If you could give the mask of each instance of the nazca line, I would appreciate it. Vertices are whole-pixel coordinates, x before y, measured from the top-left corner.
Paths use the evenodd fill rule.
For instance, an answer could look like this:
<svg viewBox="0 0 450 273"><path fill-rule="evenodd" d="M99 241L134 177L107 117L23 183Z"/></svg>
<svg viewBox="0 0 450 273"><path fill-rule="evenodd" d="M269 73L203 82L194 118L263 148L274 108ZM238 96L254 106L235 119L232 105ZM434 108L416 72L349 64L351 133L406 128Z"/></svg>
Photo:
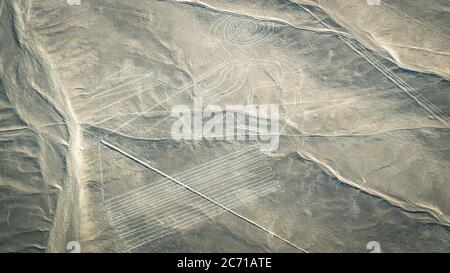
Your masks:
<svg viewBox="0 0 450 273"><path fill-rule="evenodd" d="M201 177L205 174L201 173L193 177L186 177L186 181L192 181L198 178L202 178L202 179L194 181L191 185L192 186L202 185L204 181L214 178L222 176L228 172L238 170L242 166L227 166L227 168L220 172L216 172L212 168L204 171L210 171L215 173L211 175L206 178ZM129 204L129 198L124 198L116 202L107 204L107 208L113 209L117 207ZM159 190L159 188L152 187L142 191L137 193L132 196L136 198L141 196ZM260 163L248 168L250 168L249 170L257 169L266 165L264 161L262 164L259 160L254 163ZM241 173L237 173L227 177L224 179L238 175L241 175ZM153 185L162 181L158 181L158 182L150 184L150 186L155 186ZM178 179L184 178L180 176L176 178Z"/></svg>
<svg viewBox="0 0 450 273"><path fill-rule="evenodd" d="M112 215L116 227L123 226L130 229L130 224L135 224L137 219L139 223L139 216L143 214L154 213L160 213L176 206L177 200L181 200L187 192L183 190L177 193L173 186L169 191L163 192L165 197L161 197L161 187L168 184L164 181L157 181L163 185L153 185L152 191L147 194L142 195L138 197L133 195L134 199L157 199L129 205L124 202L116 202L114 208L109 204L109 209L113 212ZM245 201L235 196L237 192L241 193L245 190L254 191L256 187L263 186L270 189L272 185L266 182L273 181L273 175L271 176L270 168L265 168L267 162L263 162L251 167L248 167L248 171L252 170L253 172L249 174L236 173L218 180L213 178L226 174L226 171L206 178L201 182L196 181L196 185L202 183L208 180L214 181L214 185L208 184L201 187L196 187L197 190L206 190L209 196L218 194L217 199L223 203L225 195L233 197L236 205ZM260 179L243 185L243 178L248 179L259 175L262 176ZM223 168L232 172L236 167L223 166ZM204 171L214 173L214 169L211 168ZM235 179L230 183L223 183L232 179ZM235 180L236 176L242 180ZM204 174L198 174L197 176L204 176ZM157 195L150 196L153 192ZM279 189L277 183L275 188ZM190 186L194 186L193 182ZM194 180L194 178L189 179Z"/></svg>
<svg viewBox="0 0 450 273"><path fill-rule="evenodd" d="M90 2L82 2L81 5L82 6L90 7L95 9L95 8L99 10L100 12L103 10L105 10L109 12L114 13L121 15L123 15L134 16L148 20L152 19L147 15L142 13L124 10L122 9L113 8L101 5L89 3Z"/></svg>
<svg viewBox="0 0 450 273"><path fill-rule="evenodd" d="M102 139L85 130L88 134L95 137L99 139L100 143L109 148L125 156L149 169L173 182L174 183L201 198L209 202L231 214L236 217L244 221L268 234L280 240L304 253L308 253L306 250L300 247L281 236L268 229L246 217L238 213L224 205L212 199L198 191L183 183L174 178L160 170L152 166L143 160L137 157L132 155L126 151L109 142ZM130 250L139 246L140 245L136 245L129 249Z"/></svg>
<svg viewBox="0 0 450 273"><path fill-rule="evenodd" d="M149 223L145 218L141 217L134 219L131 226L126 222L120 226L115 224L120 237L125 240L132 241L145 237L146 240L152 240L161 238L161 234L167 233L159 223L167 224L167 228L170 232L174 231L168 227L172 227L173 229L180 228L180 225L184 225L189 222L187 220L192 219L191 223L197 223L207 219L206 215L215 216L222 213L215 205L193 195L187 195L182 197L183 203L189 202L187 208L177 209L172 207L169 211L161 210L154 208L157 212L150 214L154 217L151 218L152 223ZM258 197L275 191L279 187L273 186L268 187L265 183L258 183L263 185L261 185L251 190L258 189ZM222 194L222 197L226 196L227 198L221 201L222 205L226 204L234 206L237 205L236 200L235 192L229 190L227 194ZM253 192L248 191L240 194L238 198L247 198L256 199ZM202 214L198 215L199 210L203 212ZM159 217L158 214L159 214L165 217ZM181 189L185 193L190 193ZM270 180L266 178L266 182ZM191 208L195 209L193 212Z"/></svg>
<svg viewBox="0 0 450 273"><path fill-rule="evenodd" d="M374 56L367 48L362 45L359 41L345 35L338 34L338 38L342 41L352 50L362 57L371 65L380 72L390 81L415 101L424 109L436 119L447 127L449 127L450 119L446 117L445 113L442 112L442 110L424 97L400 77L389 69ZM314 18L321 24L330 29L335 30L334 28L322 20L313 12L304 6L298 3L298 6L308 13Z"/></svg>
<svg viewBox="0 0 450 273"><path fill-rule="evenodd" d="M177 230L208 219L217 215L224 213L214 205L200 198L192 200L192 195L183 189L178 188L178 194L171 195L170 192L163 192L164 200L157 200L156 204L149 201L139 202L138 207L132 205L124 204L141 199L160 199L161 185L157 186L152 183L153 188L150 192L147 188L147 194L142 195L142 187L134 190L134 195L141 195L137 198L128 194L123 194L112 202L116 206L110 209L110 216L115 229L121 239L128 245L141 245L173 233ZM203 192L226 206L234 207L262 196L266 195L279 189L278 184L274 185L267 183L273 181L274 177L268 163L256 147L252 147L228 155L203 165L190 170L192 174L197 172L196 177L204 176L202 180L214 181L215 185L204 186L201 188L212 188L212 191ZM230 184L224 184L224 180L229 180L241 174L234 174L218 181L212 177L232 172L231 168L227 162L242 168L247 168L247 172L252 170L258 174L253 173L241 175L239 180L235 180ZM259 175L265 177L258 180L252 180L245 186L245 180ZM183 200L183 209L177 209L177 200ZM242 165L249 162L258 164L250 167ZM157 181L163 185L172 186L166 182ZM219 175L215 173L215 169L222 171ZM213 192L220 195L216 196L211 196ZM173 193L174 187L170 187ZM211 177L210 172L215 174ZM217 165L214 169L212 165ZM166 205L172 201L174 203ZM121 210L117 215L117 210ZM150 224L147 219L151 219ZM195 179L191 176L190 180ZM187 208L184 207L187 202Z"/></svg>
<svg viewBox="0 0 450 273"><path fill-rule="evenodd" d="M160 223L154 230L155 225L154 224L147 228L142 231L142 227L137 229L130 237L130 234L123 236L128 236L127 244L130 245L130 250L171 234L175 232L174 230L170 229L162 229L159 227ZM181 229L186 228L190 226L199 222L198 215L193 214L193 215L181 217L181 219L176 219L177 221L173 223L168 223L177 229ZM217 215L222 213L224 211L216 211L215 214L212 210L218 210L218 208L213 204L203 200L205 202L203 210L209 209L208 213L213 217ZM259 194L251 197L256 198L266 195L269 193L273 192L273 188L268 190L264 189L262 193L257 193ZM234 205L236 201L232 200L221 204L225 206ZM182 213L177 213L179 214L172 217L176 217L182 215ZM173 221L170 217L167 222ZM245 198L247 196L242 196ZM162 222L163 224L166 222Z"/></svg>
<svg viewBox="0 0 450 273"><path fill-rule="evenodd" d="M188 174L193 175L191 174L208 167L214 166L222 162L227 159L231 159L237 156L242 156L243 153L250 151L253 147L249 148L247 148L231 154L225 156L210 162L212 164L208 165L206 164L198 166L188 170L176 174L177 178L181 179L182 178L186 175ZM112 204L112 200L115 200L130 194L134 194L132 193L137 192L143 193L141 192L146 188L151 189L151 185L147 185L122 194L114 197L107 200L105 201Z"/></svg>

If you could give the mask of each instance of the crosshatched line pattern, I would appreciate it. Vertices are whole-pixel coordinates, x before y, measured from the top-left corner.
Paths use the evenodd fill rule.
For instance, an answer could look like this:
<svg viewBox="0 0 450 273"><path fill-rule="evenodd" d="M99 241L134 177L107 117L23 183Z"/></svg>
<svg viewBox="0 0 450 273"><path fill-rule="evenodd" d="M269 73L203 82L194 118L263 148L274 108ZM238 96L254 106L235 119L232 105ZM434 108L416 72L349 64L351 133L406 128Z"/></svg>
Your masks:
<svg viewBox="0 0 450 273"><path fill-rule="evenodd" d="M164 178L115 197L104 202L110 217L111 222L117 234L123 241L129 251L153 241L218 215L225 211L213 203ZM232 208L279 190L279 184L275 179L273 172L263 153L259 151L258 147L251 146L180 173L173 177L220 204Z"/></svg>

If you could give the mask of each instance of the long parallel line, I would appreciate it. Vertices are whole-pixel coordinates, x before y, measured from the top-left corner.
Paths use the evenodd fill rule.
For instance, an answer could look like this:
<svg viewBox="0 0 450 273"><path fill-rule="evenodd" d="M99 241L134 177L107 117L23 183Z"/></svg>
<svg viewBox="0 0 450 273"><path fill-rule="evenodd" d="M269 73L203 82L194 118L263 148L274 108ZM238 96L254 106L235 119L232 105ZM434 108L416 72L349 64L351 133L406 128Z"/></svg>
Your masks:
<svg viewBox="0 0 450 273"><path fill-rule="evenodd" d="M118 206L122 206L127 204L130 203L130 200L134 200L133 201L142 197L147 197L152 196L154 192L158 192L158 190L164 190L167 188L167 184L162 183L158 183L158 185L152 188L144 190L147 192L140 192L134 195L130 196L125 200L121 200L123 201L119 203L114 203L113 205L109 206L108 207L108 208L113 209ZM200 176L201 180L197 180L193 182L192 182L191 186L196 186L202 183L207 179L211 179L222 175L227 173L227 170L221 170L221 172L217 172L211 176L204 178ZM228 171L241 170L239 169L243 166L242 165L239 165L235 166L226 166L229 168ZM259 162L262 161L265 163L264 160L258 160L251 163L255 164L260 163L257 165L264 165ZM197 178L198 177L190 177L185 181L190 181ZM166 181L158 181L161 182L168 182ZM153 196L156 197L162 197L160 196ZM219 182L215 182L216 185ZM248 166L250 165L246 165L244 166ZM203 174L198 174L201 175Z"/></svg>
<svg viewBox="0 0 450 273"><path fill-rule="evenodd" d="M118 78L113 76L115 76L122 72L124 72L131 68L132 66L133 68L133 64L130 64L128 65L124 67L123 67L117 71L105 77L102 81L111 79L113 77L114 77L113 80L114 79Z"/></svg>
<svg viewBox="0 0 450 273"><path fill-rule="evenodd" d="M162 207L166 209L171 207L172 206L177 203L173 203L164 207L169 201L174 201L174 199L176 200L186 194L184 193L186 192L180 191L175 195L174 195L172 199L170 198L166 198L166 200L159 201L155 203L146 203L150 206L149 207L143 208L135 208L140 210L139 213L146 214L148 214ZM113 219L115 223L125 218L131 219L138 214L133 211L132 214L127 214L128 217L120 217L123 215L119 214L110 215ZM269 178L274 180L274 176L267 176L263 179L255 180L258 181L263 181L267 178L269 177ZM226 186L234 185L240 182L236 182ZM255 175L251 175L246 177L246 178L250 178L253 176L257 176ZM251 185L254 183L249 183L245 185L248 186L246 185ZM215 190L211 192L216 192L219 188L215 189L217 190ZM208 187L204 187L200 190L202 190ZM266 175L270 175L269 173Z"/></svg>
<svg viewBox="0 0 450 273"><path fill-rule="evenodd" d="M303 252L307 252L307 251L293 243L281 236L268 229L246 217L221 204L214 200L179 181L171 176L156 168L152 166L145 161L139 158L132 155L125 150L119 148L113 144L104 140L100 138L100 142L107 147L121 154L138 163L160 175L167 178L172 181L172 182L181 186L187 190L212 203L233 215L234 216L263 231L299 250Z"/></svg>
<svg viewBox="0 0 450 273"><path fill-rule="evenodd" d="M140 13L136 12L113 8L100 5L93 4L89 3L82 3L83 6L91 7L94 8L103 9L108 11L112 13L120 14L125 15L134 16L149 20L151 18L145 14Z"/></svg>
<svg viewBox="0 0 450 273"><path fill-rule="evenodd" d="M105 97L111 96L111 95L107 95L105 96L104 93L107 93L119 88L126 87L127 85L131 85L134 81L139 81L137 80L152 78L154 79L152 75L149 75L148 73L143 75L137 75L139 76L143 76L143 77L123 83L110 89L105 91L101 91L101 93L99 94L95 94L90 97L90 100L81 106L80 106L74 109L77 110L78 110L84 107L85 107L94 101L100 96L103 95L103 99ZM134 88L130 88L125 90L117 93L113 93L112 95L121 93L132 90ZM130 76L126 79L132 78L137 76L133 75L131 76Z"/></svg>
<svg viewBox="0 0 450 273"><path fill-rule="evenodd" d="M116 208L109 210L113 213L110 214L117 220L121 219L124 214L130 216L135 214L144 207L148 206L152 207L161 205L165 205L169 202L180 196L180 188L175 188L177 189L166 192L159 199L158 196L153 196L152 200L140 200L140 201L130 205L120 206ZM234 174L221 179L220 182L224 182L233 179L237 176L242 175L239 177L242 178L249 179L253 177L262 175L263 174L270 175L270 173L267 169L263 169L264 165L261 164L252 168L252 170L261 168L261 174L255 173L248 173L241 175L243 172ZM229 184L216 185L212 193L224 187L228 187L237 183L242 183L245 181L239 180L235 180L233 183ZM196 189L201 190L211 187L211 185L204 185L201 187L196 187ZM126 213L131 210L134 211L130 214ZM269 173L264 173L264 171L269 172Z"/></svg>
<svg viewBox="0 0 450 273"><path fill-rule="evenodd" d="M101 92L92 96L93 99L103 96L113 91L121 88L146 79L153 78L153 75L148 74L133 80L118 85L114 87Z"/></svg>
<svg viewBox="0 0 450 273"><path fill-rule="evenodd" d="M121 102L136 96L157 86L155 86L151 87L145 88L136 93L126 97L120 99L97 110L89 114L93 115L106 109ZM74 110L77 111L82 108L86 106L87 105L84 105ZM90 100L89 104L91 102Z"/></svg>
<svg viewBox="0 0 450 273"><path fill-rule="evenodd" d="M116 96L121 94L130 92L130 91L134 90L138 91L147 90L151 89L160 85L160 83L152 82L150 82L143 85L138 88L135 86L132 88L127 89L114 92L110 94L105 94L100 97L92 97L92 99L104 99L112 96Z"/></svg>
<svg viewBox="0 0 450 273"><path fill-rule="evenodd" d="M422 103L426 104L427 106L432 108L441 115L445 117L445 116L442 110L429 101L422 95L397 75L390 70L379 61L376 57L371 54L362 46L355 41L353 44L358 47L362 54L369 59L372 60L371 64L375 66L380 70L383 70L387 75L384 76L388 77L392 77L392 81L400 88L407 93L411 93L410 96L414 97L418 100L422 99ZM430 112L430 111L434 114L431 109L425 109Z"/></svg>
<svg viewBox="0 0 450 273"><path fill-rule="evenodd" d="M139 205L141 206L133 208L128 208L134 210L129 214L123 213L129 210L127 209L118 214L118 213L114 211L114 215L111 215L115 225L121 225L126 223L142 214L148 214L155 211L159 212L173 207L179 205L175 202L170 204L166 204L172 201L176 201L178 197L179 198L184 197L185 192L181 191L175 196L166 197L166 200L162 202L156 202L156 204L148 203L149 202ZM207 194L213 194L219 190L228 189L221 194L224 194L230 192L237 193L236 188L226 188L240 183L239 181L229 185L223 185L223 187L219 187L214 189L213 191L207 192ZM257 174L251 174L246 176L247 179L254 177L259 175ZM241 187L241 189L245 189L248 185L252 185L257 182L252 183L249 183ZM262 181L268 177L255 181ZM268 178L273 179L273 176ZM216 198L220 198L217 195Z"/></svg>
<svg viewBox="0 0 450 273"><path fill-rule="evenodd" d="M203 214L199 216L193 213L191 214L184 212L180 212L173 216L183 216L175 221L169 225L174 229L184 227L187 222L198 223L209 217L214 217L224 212L225 211L217 211L217 206L216 208L212 203L207 203L202 207L200 207L197 209L203 211ZM155 234L157 237L159 232L165 228L161 228L154 224L150 227L148 229L144 229L131 234L126 234L126 236L121 236L122 240L123 239L129 244L146 237L150 239L154 240ZM248 202L255 199L273 192L276 191L276 187L262 190L258 195L252 195L257 198L251 198L253 196L248 196L251 197L243 202ZM235 200L228 200L224 202L227 206L234 207L240 205L235 202ZM135 236L137 235L139 236L126 240L131 236ZM151 228L156 227L155 230ZM211 216L207 216L208 213ZM213 213L216 211L218 213Z"/></svg>
<svg viewBox="0 0 450 273"><path fill-rule="evenodd" d="M198 211L198 214L193 213L189 214L180 214L181 217L175 220L170 223L165 223L161 221L164 226L158 225L157 223L153 223L151 227L148 227L135 232L136 233L124 234L119 234L120 238L129 244L140 240L154 240L160 238L160 234L167 230L171 230L180 229L186 227L186 223L190 223L193 224L201 222L209 218L213 218L225 212L223 210L219 210L210 203L206 203L201 209L202 212ZM277 189L273 188L267 189L262 189L258 194L248 198L245 202L249 202L256 199L274 192ZM239 205L232 201L227 201L226 205L234 208ZM171 221L168 217L167 221Z"/></svg>
<svg viewBox="0 0 450 273"><path fill-rule="evenodd" d="M365 56L367 61L377 68L380 71L390 80L398 87L414 100L428 112L434 116L437 119L445 124L448 123L441 118L447 119L444 114L439 108L429 101L423 96L405 82L394 73L388 69L382 64L374 56L370 55L372 54L360 53Z"/></svg>
<svg viewBox="0 0 450 273"><path fill-rule="evenodd" d="M414 100L422 107L427 111L435 118L439 121L443 123L448 128L448 121L444 114L445 121L443 120L431 110L426 107L421 101L409 92L414 89L414 92L418 92L413 88L411 87L399 77L394 73L388 69L385 65L381 64L377 59L379 66L370 61L371 57L375 58L372 54L357 41L352 42L352 39L343 34L339 34L338 37L348 46L358 54L362 55L366 61L373 66L398 87ZM307 8L300 4L298 5L307 12L320 23L330 29L335 30L335 29L322 20L315 14ZM432 105L441 112L441 110L430 102L428 102ZM359 50L353 45L358 43L357 47L361 47ZM404 85L400 84L402 81L407 87L406 89ZM396 81L395 78L397 78L400 82Z"/></svg>
<svg viewBox="0 0 450 273"><path fill-rule="evenodd" d="M143 236L133 240L124 241L127 245L131 245L128 250L129 251L138 247L146 244L176 232L179 230L186 228L199 222L198 218L189 217L185 218L181 222L177 223L176 229L163 229L158 233L153 232L153 234L147 234L147 236ZM212 210L209 212L211 215L211 217L214 217L224 213L226 211L222 211ZM258 196L257 198L269 194L275 190L271 189ZM306 252L305 250L300 249L301 251ZM231 206L233 204L226 204ZM143 239L141 239L142 237L147 237ZM203 220L207 218L201 219Z"/></svg>
<svg viewBox="0 0 450 273"><path fill-rule="evenodd" d="M170 96L169 96L164 100L159 103L144 110L144 112L150 111L169 101L169 100L173 98L177 95L189 88L193 86L198 82L203 80L203 79L219 69L225 65L226 64L220 64L219 66L214 69L211 70L202 75L198 80L194 80L194 81L182 87L176 92ZM139 118L142 115L139 115L134 118L132 118L118 127L108 134L108 136L114 133L115 133L125 126Z"/></svg>
<svg viewBox="0 0 450 273"><path fill-rule="evenodd" d="M99 99L103 99L108 97L117 95L135 90L138 90L138 92L130 96L132 96L137 95L143 92L151 89L161 84L157 83L151 82L142 87L138 89L134 87L130 88L129 86L127 89L121 89L117 92L110 94L103 95L100 97L96 97L95 95L91 96L87 102L82 105L77 107L75 110L76 111L86 107L87 106L96 101Z"/></svg>
<svg viewBox="0 0 450 273"><path fill-rule="evenodd" d="M364 57L365 60L367 61L404 92L415 101L435 118L441 122L447 127L449 120L445 116L441 109L436 106L425 98L403 80L397 75L391 71L364 48L355 42L351 42L347 40L342 38L343 41L351 48Z"/></svg>
<svg viewBox="0 0 450 273"><path fill-rule="evenodd" d="M136 214L137 210L146 209L151 209L158 208L161 206L163 206L177 198L183 195L182 189L178 188L176 192L175 190L172 195L170 192L169 195L165 195L165 197L161 199L157 199L156 202L144 200L137 206L129 207L127 206L124 210L124 207L119 207L116 209L110 210L111 216L118 220L125 218L122 216L132 216ZM230 184L218 186L210 192L215 192L218 190L228 186L234 185L237 183L241 183L241 181L237 180ZM247 179L260 176L259 174L249 173L243 176ZM196 189L203 190L209 188L209 186L205 186ZM220 181L227 181L235 177L231 177L229 178L224 178ZM132 213L128 214L125 212L133 209ZM265 175L270 175L266 169Z"/></svg>
<svg viewBox="0 0 450 273"><path fill-rule="evenodd" d="M160 180L154 183L153 183L148 187L140 191L135 191L131 194L127 194L127 196L117 200L112 203L107 204L107 208L113 208L117 206L120 206L125 204L130 203L130 198L134 198L142 196L155 191L156 190L165 190L166 188L162 182L168 182L165 180ZM194 176L190 177L190 180L197 178L202 178L203 174L204 173L198 173ZM221 175L226 173L226 170L221 170L216 172L217 175ZM225 166L231 168L229 169L234 169L242 165L232 165L230 166ZM259 160L252 161L252 164L257 163L262 160L261 159L257 159ZM201 182L204 182L199 180L198 182L193 182L194 186ZM246 159L242 159L244 160L248 160L247 157ZM251 164L246 164L246 166L250 165ZM186 177L186 175L184 176L179 176L182 177ZM214 169L211 171L215 171Z"/></svg>
<svg viewBox="0 0 450 273"><path fill-rule="evenodd" d="M256 199L252 197L259 195L258 194L258 190L270 189L275 186L267 187L266 182L270 180L266 178L266 181L255 183L254 188L247 189L252 191L241 195L239 198L236 196L236 192L228 192L222 196L223 200L221 200L223 204L228 204L232 202L237 206L248 201ZM202 207L202 205L208 206L212 205L214 207L211 203L207 202L203 199L197 198L192 201L188 206L193 207L192 211L180 210L174 208L167 212L165 212L163 217L155 219L164 224L164 220L167 219L175 218L179 216L185 216L191 214L195 214L199 211L205 211L205 207ZM134 232L138 230L147 229L155 225L156 224L148 225L145 224L141 226L142 222L143 221L139 221L131 226L126 226L126 228L122 228L121 230L127 230L127 232L121 234L123 235L127 235ZM120 231L120 229L115 230Z"/></svg>
<svg viewBox="0 0 450 273"><path fill-rule="evenodd" d="M202 169L209 168L222 162L226 159L229 159L240 154L255 150L257 149L254 147L248 147L241 150L232 153L220 158L204 164L195 167L181 172L174 175L180 176L181 175L190 174L194 172L196 172ZM125 193L119 195L109 199L106 202L108 203L120 198L126 195L131 194L137 191L139 191L147 187L149 187L152 185L146 185L141 187ZM159 180L163 182L163 179Z"/></svg>
<svg viewBox="0 0 450 273"><path fill-rule="evenodd" d="M186 174L191 174L195 172L197 172L206 168L211 168L211 167L223 162L225 160L227 160L233 158L233 157L247 152L256 150L255 147L249 147L242 150L227 155L218 159L212 161L184 171L174 175L181 177ZM149 184L119 195L109 199L105 201L107 204L112 203L113 200L116 200L121 198L127 195L131 195L135 192L140 191L153 185ZM163 179L159 180L163 182Z"/></svg>
<svg viewBox="0 0 450 273"><path fill-rule="evenodd" d="M122 197L116 201L107 204L107 208L113 208L124 204L129 203L130 198L134 198L151 194L156 190L164 189L164 185L168 185L160 182L166 182L166 180L162 179L145 186L141 191L135 191L131 194L127 194L127 196ZM176 177L179 179L184 178L189 179L190 182L193 179L202 178L202 180L195 181L192 185L196 185L204 180L204 173L198 173L188 178L187 175ZM234 165L226 165L224 166L233 170L242 166L241 162L249 162L247 158L241 160ZM213 177L227 173L227 170L220 170L208 177ZM259 158L250 162L253 164L263 160ZM211 169L211 172L217 171L215 169ZM250 165L249 163L245 166Z"/></svg>
<svg viewBox="0 0 450 273"><path fill-rule="evenodd" d="M145 210L145 212L149 212L152 209L159 208L159 207L167 205L167 203L174 200L174 198L182 197L184 192L179 189L176 193L172 195L167 195L164 199L158 200L155 202L145 202L138 204L140 205L124 209L119 207L120 211L116 210L109 210L112 212L111 215L116 220L120 220L126 216L130 217L136 215L141 210ZM244 176L247 178L256 177L259 175L257 174L248 174ZM223 185L223 187L217 187L218 190L230 185ZM134 210L129 214L124 213L129 210ZM203 187L197 190L208 188L208 186ZM235 181L232 185L236 183L240 183L240 181ZM222 180L225 181L230 180L226 178ZM265 173L268 175L271 173ZM214 192L216 191L211 191Z"/></svg>

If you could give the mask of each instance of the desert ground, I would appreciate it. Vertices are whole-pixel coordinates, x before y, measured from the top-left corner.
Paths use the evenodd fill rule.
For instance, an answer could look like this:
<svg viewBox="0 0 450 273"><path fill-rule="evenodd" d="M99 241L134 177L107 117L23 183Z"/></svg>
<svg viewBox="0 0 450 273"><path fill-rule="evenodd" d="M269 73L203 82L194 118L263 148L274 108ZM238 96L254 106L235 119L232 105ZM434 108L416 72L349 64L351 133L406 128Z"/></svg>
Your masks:
<svg viewBox="0 0 450 273"><path fill-rule="evenodd" d="M191 0L0 0L0 252L70 252L74 244L79 252L370 252L374 243L379 246L378 252L450 252L450 2L446 0ZM277 107L276 118L265 116L264 120L278 123L266 128L235 125L230 132L225 127L224 138L193 134L192 138L174 138L175 109L183 109L195 117L215 106L216 122L230 116L251 122L252 115L241 110L250 105ZM262 141L277 140L270 149L262 149ZM208 123L208 116L201 116L196 122Z"/></svg>

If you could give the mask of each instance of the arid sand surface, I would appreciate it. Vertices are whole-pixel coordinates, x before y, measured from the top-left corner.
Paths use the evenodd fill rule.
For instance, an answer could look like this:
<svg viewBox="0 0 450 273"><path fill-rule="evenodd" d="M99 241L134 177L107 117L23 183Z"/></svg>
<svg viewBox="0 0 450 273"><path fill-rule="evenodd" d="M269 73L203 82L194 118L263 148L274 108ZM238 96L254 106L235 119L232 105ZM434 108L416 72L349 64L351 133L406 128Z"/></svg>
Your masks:
<svg viewBox="0 0 450 273"><path fill-rule="evenodd" d="M355 0L193 0L41 0L0 0L0 252L67 252L68 242L77 242L81 252L369 252L368 242L378 242L383 252L450 252L450 2L445 0L385 0L377 1ZM174 135L173 109L182 106L196 115L196 104L200 99L204 108L215 105L225 117L233 106L239 117L239 106L274 105L279 110L278 131L273 131L277 146L270 150L259 149L260 141L251 136L270 136L259 127L241 131L238 123L231 133L235 138L211 138L177 139ZM246 121L253 117L241 113Z"/></svg>

